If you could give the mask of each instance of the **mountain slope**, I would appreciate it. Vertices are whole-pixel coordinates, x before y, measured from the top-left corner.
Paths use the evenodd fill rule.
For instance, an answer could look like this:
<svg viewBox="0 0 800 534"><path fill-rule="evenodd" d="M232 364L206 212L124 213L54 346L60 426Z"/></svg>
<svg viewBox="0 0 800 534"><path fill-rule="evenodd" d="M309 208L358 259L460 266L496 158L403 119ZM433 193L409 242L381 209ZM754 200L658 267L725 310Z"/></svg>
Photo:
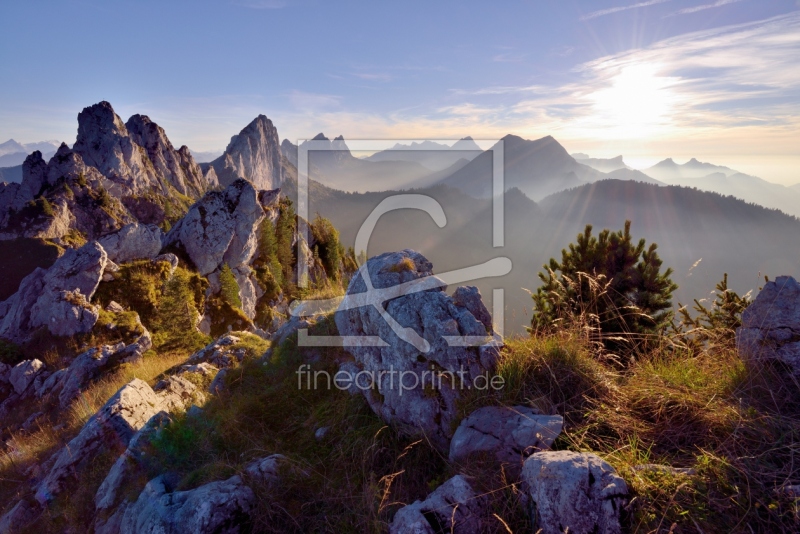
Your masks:
<svg viewBox="0 0 800 534"><path fill-rule="evenodd" d="M274 189L281 186L283 179L281 161L281 154L277 130L270 119L263 115L259 115L238 134L233 136L223 155L211 162L210 165L214 170L221 186L227 186L240 178L246 179L261 189Z"/></svg>
<svg viewBox="0 0 800 534"><path fill-rule="evenodd" d="M432 171L442 171L452 166L462 159L471 160L478 156L482 150L471 137L465 137L451 146L431 141L426 141L419 143L404 144L398 143L391 149L378 152L369 156L365 160L374 162L381 161L406 161L418 163Z"/></svg>
<svg viewBox="0 0 800 534"><path fill-rule="evenodd" d="M624 163L622 155L612 158L605 159L603 158L592 158L585 154L579 153L575 153L570 155L579 162L602 172L607 173L621 169L631 169L628 165Z"/></svg>
<svg viewBox="0 0 800 534"><path fill-rule="evenodd" d="M492 288L505 288L507 331L520 333L529 320L530 299L521 288L534 289L540 284L536 274L551 257L560 257L560 253L588 223L598 228L622 229L626 219L632 220L634 235L658 243L660 255L666 266L675 268L674 278L680 287L675 299L685 303L708 293L727 271L734 289L743 293L759 287L764 275L800 274L800 222L792 217L729 197L682 187L665 187L629 181L603 180L554 194L536 204L516 189L505 194L505 247L492 248L492 206L489 198L473 198L454 188L440 186L414 191L430 196L440 202L447 217L447 226L439 229L427 215L415 210L403 210L390 213L381 218L370 241L369 256L404 248L419 250L432 261L439 273L480 263L498 256L508 256L514 264L511 273L501 278L468 282L479 287L485 299L490 300ZM310 211L328 217L339 230L344 246L353 246L356 233L371 210L391 193L348 194L329 190L323 195L310 197Z"/></svg>

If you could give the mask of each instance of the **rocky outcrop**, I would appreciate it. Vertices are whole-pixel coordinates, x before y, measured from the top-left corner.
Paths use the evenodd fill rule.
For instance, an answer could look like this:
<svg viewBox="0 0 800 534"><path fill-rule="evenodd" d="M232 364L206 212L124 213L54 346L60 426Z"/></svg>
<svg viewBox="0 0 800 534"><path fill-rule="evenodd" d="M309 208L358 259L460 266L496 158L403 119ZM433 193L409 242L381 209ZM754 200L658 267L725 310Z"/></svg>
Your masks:
<svg viewBox="0 0 800 534"><path fill-rule="evenodd" d="M187 364L198 366L205 364L209 364L217 369L224 369L232 367L242 362L246 354L245 348L237 348L236 345L240 342L240 338L231 334L226 334L195 353L187 360Z"/></svg>
<svg viewBox="0 0 800 534"><path fill-rule="evenodd" d="M526 460L522 472L523 487L530 498L534 517L534 531L540 530L543 534L562 534L567 530L575 534L621 534L620 515L628 491L626 484L610 465L594 454L565 451L548 451L536 453Z"/></svg>
<svg viewBox="0 0 800 534"><path fill-rule="evenodd" d="M153 534L171 532L190 532L198 534L229 533L244 531L250 522L250 514L256 503L256 496L246 482L250 480L260 483L273 484L277 482L277 467L284 458L278 454L252 462L246 467L244 476L236 475L225 480L208 483L192 490L171 492L164 478L159 477L149 482L136 501L125 509L119 528L120 534Z"/></svg>
<svg viewBox="0 0 800 534"><path fill-rule="evenodd" d="M765 284L755 300L742 314L742 326L737 331L736 336L737 348L741 358L747 361L756 362L768 360L777 360L788 366L794 375L800 377L800 284L792 277L782 276Z"/></svg>
<svg viewBox="0 0 800 534"><path fill-rule="evenodd" d="M229 185L224 191L207 193L171 230L166 237L164 245L174 245L184 250L202 275L207 275L218 269L226 262L231 268L247 264L255 254L257 245L256 232L258 225L264 217L264 211L259 203L256 189L246 180L237 180Z"/></svg>
<svg viewBox="0 0 800 534"><path fill-rule="evenodd" d="M53 466L37 488L36 499L43 504L52 500L64 489L68 481L97 454L111 450L124 449L137 431L154 415L158 412L159 399L147 383L139 379L135 379L128 384L122 387L84 426L78 435L69 442L57 455Z"/></svg>
<svg viewBox="0 0 800 534"><path fill-rule="evenodd" d="M23 342L30 333L42 326L46 326L53 335L67 336L90 331L97 319L98 310L88 302L98 286L107 263L107 256L101 245L92 241L79 249L69 249L46 271L39 268L25 278L20 285L19 291L0 305L0 336L16 342Z"/></svg>
<svg viewBox="0 0 800 534"><path fill-rule="evenodd" d="M37 359L23 361L11 368L7 378L8 382L11 386L16 394L21 396L25 394L36 379L44 370L44 364Z"/></svg>
<svg viewBox="0 0 800 534"><path fill-rule="evenodd" d="M556 415L542 415L532 408L521 406L510 407L490 406L476 410L462 421L451 440L449 458L451 462L464 463L475 453L487 453L493 455L507 470L515 476L519 474L524 460L534 453L549 449L560 433L563 425L563 417Z"/></svg>
<svg viewBox="0 0 800 534"><path fill-rule="evenodd" d="M118 505L121 500L125 486L130 483L137 472L146 463L147 448L154 438L171 420L168 414L162 411L151 418L131 439L125 452L118 458L101 484L95 496L96 510L108 510Z"/></svg>
<svg viewBox="0 0 800 534"><path fill-rule="evenodd" d="M136 223L131 223L110 234L103 236L98 241L106 252L110 260L116 263L124 263L140 259L153 259L158 255L162 247L163 236L160 228L154 225L147 225Z"/></svg>
<svg viewBox="0 0 800 534"><path fill-rule="evenodd" d="M208 186L207 182L199 166L195 161L187 146L182 146L179 150L175 150L163 129L146 116L137 114L131 117L125 125L131 138L135 143L144 148L150 161L161 179L176 189L180 193L197 199L204 193Z"/></svg>
<svg viewBox="0 0 800 534"><path fill-rule="evenodd" d="M334 316L339 333L344 336L367 336L380 337L386 346L349 346L345 349L354 356L357 365L375 381L374 387L361 378L360 388L374 411L405 433L424 436L443 452L448 451L457 410L456 405L464 390L476 386L476 377L492 372L497 350L494 346L472 347L450 345L450 341L471 337L482 339L487 336L487 328L466 307L457 305L444 291L444 283L432 276L432 264L423 256L412 249L373 257L366 264L375 289L394 288L384 305L388 315L398 323L407 337L418 340L413 344L401 339L375 307L370 305L345 309L345 303L368 290L360 272L355 275L349 285L346 298ZM424 281L428 290L406 293L400 284L408 284L417 280ZM420 350L426 344L427 352Z"/></svg>
<svg viewBox="0 0 800 534"><path fill-rule="evenodd" d="M115 196L121 197L127 194L139 194L149 190L158 190L163 194L169 194L166 184L160 182L155 168L149 158L145 149L139 145L131 138L125 125L108 102L104 101L83 109L78 116L78 135L72 150L81 155L86 164L94 167L111 182L109 188Z"/></svg>
<svg viewBox="0 0 800 534"><path fill-rule="evenodd" d="M276 129L270 120L264 115L259 115L237 135L233 136L224 154L211 163L221 186L225 187L240 179L249 180L257 189L275 189L281 187L283 182L283 168L281 164L281 151L279 137Z"/></svg>
<svg viewBox="0 0 800 534"><path fill-rule="evenodd" d="M423 501L417 501L400 509L395 515L389 530L390 534L433 534L441 532L449 532L457 534L479 534L486 531L488 511L486 496L479 496L472 488L467 478L462 475L457 475L440 486Z"/></svg>

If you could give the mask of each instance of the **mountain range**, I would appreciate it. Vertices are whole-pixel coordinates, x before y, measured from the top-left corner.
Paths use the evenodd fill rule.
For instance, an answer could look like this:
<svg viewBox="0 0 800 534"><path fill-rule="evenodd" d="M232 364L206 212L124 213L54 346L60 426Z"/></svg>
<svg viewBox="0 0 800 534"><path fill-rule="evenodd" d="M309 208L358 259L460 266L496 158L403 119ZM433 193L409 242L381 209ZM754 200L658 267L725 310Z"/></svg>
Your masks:
<svg viewBox="0 0 800 534"><path fill-rule="evenodd" d="M0 143L0 168L17 166L22 164L27 155L37 150L42 152L44 157L51 158L61 143L58 141L46 141L22 144L10 138L7 142ZM4 180L1 176L0 180Z"/></svg>
<svg viewBox="0 0 800 534"><path fill-rule="evenodd" d="M441 203L449 220L444 228L438 229L427 216L408 210L388 214L378 223L368 254L415 247L435 263L438 272L469 266L502 254L510 258L515 268L503 279L474 281L487 296L495 286L505 288L510 331L521 331L531 304L523 288L536 289L540 267L575 238L587 223L599 228L621 228L627 218L632 220L634 235L659 243L664 264L675 268L680 300L686 302L711 290L726 271L734 288L743 292L757 288L764 274L796 274L800 259L800 223L794 217L728 196L666 183L681 180L709 187L712 179L752 196L759 192L749 187L759 180L723 167L693 161L681 166L667 160L655 166L663 181L625 166L605 173L571 156L552 136L530 141L511 134L503 138L505 195L505 247L492 248L491 203L492 151L481 152L472 159L459 157L447 168L432 172L416 157L429 155L409 144L371 159L355 158L341 135L331 140L321 134L314 138L331 149L310 154L309 215L318 213L334 222L345 247L353 246L357 229L381 200L399 192L427 194ZM29 155L21 167L22 181L0 185L0 239L41 238L67 247L76 234L93 240L132 222L160 225L165 231L185 214L191 205L207 194L244 178L261 191L279 189L290 198L297 198L297 147L285 139L281 144L276 126L262 114L232 137L224 153L209 163L198 164L187 147L175 149L163 129L145 115L134 115L125 123L106 101L84 109L78 116L78 137L72 149L63 143L49 162L38 152ZM763 183L761 193L779 187L785 199L800 190ZM437 160L439 165L452 160L453 147L441 149L450 160ZM402 154L403 160L386 160L391 154ZM66 191L62 184L86 184Z"/></svg>

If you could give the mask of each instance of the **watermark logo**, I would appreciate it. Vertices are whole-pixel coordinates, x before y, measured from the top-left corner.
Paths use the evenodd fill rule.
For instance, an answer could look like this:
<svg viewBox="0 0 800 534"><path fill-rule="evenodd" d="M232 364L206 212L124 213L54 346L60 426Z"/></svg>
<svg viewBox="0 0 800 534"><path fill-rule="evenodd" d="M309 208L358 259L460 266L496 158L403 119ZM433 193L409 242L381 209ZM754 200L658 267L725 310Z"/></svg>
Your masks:
<svg viewBox="0 0 800 534"><path fill-rule="evenodd" d="M510 258L499 256L481 264L414 280L386 288L374 288L367 266L366 254L371 236L380 218L391 211L407 209L421 210L429 215L441 229L448 223L443 208L434 198L420 194L398 194L386 198L371 212L358 231L354 246L359 269L355 276L361 276L367 288L366 292L330 299L295 301L289 309L293 316L308 316L369 306L374 308L397 336L424 354L430 351L430 344L413 329L404 327L395 320L384 307L385 302L406 295L439 287L508 274L512 266ZM504 247L504 144L502 140L483 140L491 144L492 166L492 243L495 248ZM298 187L297 214L304 220L309 220L308 186L309 180L309 152L342 150L325 140L299 140L298 145ZM474 346L497 345L502 343L504 316L504 289L494 289L492 293L492 318L495 336L444 336L449 346ZM387 342L378 336L311 336L305 328L298 331L298 346L378 346L388 346ZM348 141L348 148L357 151L373 151L382 150L398 141L357 141ZM303 261L298 261L297 283L303 288L308 282L308 265ZM299 230L304 233L305 244L309 242L308 225L303 225ZM297 257L303 258L303 240L299 238ZM434 147L419 150L442 150Z"/></svg>

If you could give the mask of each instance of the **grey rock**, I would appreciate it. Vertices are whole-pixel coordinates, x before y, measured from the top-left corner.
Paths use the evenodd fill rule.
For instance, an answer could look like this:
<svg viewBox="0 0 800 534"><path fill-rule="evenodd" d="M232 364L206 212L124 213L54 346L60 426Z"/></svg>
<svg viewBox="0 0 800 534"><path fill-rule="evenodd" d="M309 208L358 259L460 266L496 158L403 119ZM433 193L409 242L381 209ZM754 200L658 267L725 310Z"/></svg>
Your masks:
<svg viewBox="0 0 800 534"><path fill-rule="evenodd" d="M176 189L179 193L195 198L200 197L207 188L208 184L199 166L195 161L187 146L182 146L179 150L175 150L163 129L146 116L137 114L132 116L125 125L132 140L144 149L156 172L162 180Z"/></svg>
<svg viewBox="0 0 800 534"><path fill-rule="evenodd" d="M19 363L12 368L9 373L8 378L10 384L18 395L23 395L29 387L33 384L35 379L38 374L44 371L44 363L37 359L32 360L26 360Z"/></svg>
<svg viewBox="0 0 800 534"><path fill-rule="evenodd" d="M141 259L154 259L161 250L163 237L160 228L154 225L147 225L136 223L132 223L124 226L115 232L102 237L98 241L107 253L109 259L119 264Z"/></svg>
<svg viewBox="0 0 800 534"><path fill-rule="evenodd" d="M235 347L240 342L240 338L231 334L226 334L190 356L186 363L189 365L195 365L205 363L209 364L219 369L224 369L232 367L243 360L244 353Z"/></svg>
<svg viewBox="0 0 800 534"><path fill-rule="evenodd" d="M152 189L168 194L166 184L162 183L144 148L133 141L125 125L108 102L104 101L84 109L78 116L78 135L72 150L80 155L86 164L96 168L111 182L108 188L115 196L120 197L124 194L140 194Z"/></svg>
<svg viewBox="0 0 800 534"><path fill-rule="evenodd" d="M171 270L170 274L174 273L175 269L179 266L179 259L174 254L170 253L165 253L167 254L162 254L157 256L153 258L153 262L166 262L170 264Z"/></svg>
<svg viewBox="0 0 800 534"><path fill-rule="evenodd" d="M147 447L158 434L171 420L168 414L163 411L153 416L131 439L125 452L116 460L98 489L95 496L95 505L98 510L107 510L117 505L121 497L121 492L146 461Z"/></svg>
<svg viewBox="0 0 800 534"><path fill-rule="evenodd" d="M215 376L218 371L218 369L212 365L206 362L202 362L198 364L186 364L181 366L177 373L178 377L179 376L186 373L195 373L199 374L203 376Z"/></svg>
<svg viewBox="0 0 800 534"><path fill-rule="evenodd" d="M459 286L453 294L453 302L456 306L460 306L465 308L479 321L485 326L488 332L493 331L492 318L488 310L482 300L481 294L477 287L473 286Z"/></svg>
<svg viewBox="0 0 800 534"><path fill-rule="evenodd" d="M523 487L531 500L535 530L540 529L543 534L562 534L566 529L575 534L621 534L620 515L628 490L625 482L610 465L594 454L565 451L547 451L534 454L525 461L522 473Z"/></svg>
<svg viewBox="0 0 800 534"><path fill-rule="evenodd" d="M417 501L398 510L394 517L389 530L390 534L433 534L439 532L451 532L457 534L478 534L485 531L488 512L487 498L476 494L466 477L458 474L440 486L423 501Z"/></svg>
<svg viewBox="0 0 800 534"><path fill-rule="evenodd" d="M121 305L115 301L111 300L109 303L106 307L105 310L109 312L116 313L121 313L125 312L125 308Z"/></svg>
<svg viewBox="0 0 800 534"><path fill-rule="evenodd" d="M386 421L393 424L402 432L412 435L423 435L443 452L448 451L459 400L464 390L475 385L476 376L491 374L494 358L487 357L487 353L497 353L496 347L470 347L450 346L445 337L487 337L486 327L464 306L458 306L444 291L445 287L435 287L425 291L403 294L396 286L420 279L437 280L432 275L432 264L423 256L412 250L383 254L368 260L367 265L374 288L394 288L398 296L384 303L385 309L402 327L412 330L429 344L430 350L425 354L398 336L373 306L366 306L336 311L335 320L340 336L379 336L387 345L383 347L345 347L353 356L361 371L374 378L378 392L372 387L360 388L372 409ZM352 278L347 291L348 297L366 292L365 282L359 272ZM405 376L405 383L400 387L400 376Z"/></svg>
<svg viewBox="0 0 800 534"><path fill-rule="evenodd" d="M204 396L193 383L181 376L170 376L157 384L153 389L156 393L160 408L169 412L182 412L189 406L196 403L201 405L204 401Z"/></svg>
<svg viewBox="0 0 800 534"><path fill-rule="evenodd" d="M41 513L41 509L34 504L23 499L18 502L5 514L0 519L0 534L14 534L20 532L34 521Z"/></svg>
<svg viewBox="0 0 800 534"><path fill-rule="evenodd" d="M233 268L242 265L248 264L255 254L257 246L257 227L265 215L257 197L257 192L250 183L244 180L237 180L229 185L223 192L215 191L208 193L190 209L188 213L171 229L165 240L165 245L173 244L183 249L202 275L207 275L222 267L226 263Z"/></svg>
<svg viewBox="0 0 800 534"><path fill-rule="evenodd" d="M747 361L756 362L767 360L778 360L787 365L795 376L800 376L800 284L793 277L782 276L765 284L755 300L742 314L742 327L737 330L736 335L737 348L741 358Z"/></svg>
<svg viewBox="0 0 800 534"><path fill-rule="evenodd" d="M46 326L54 335L72 335L90 330L97 318L98 310L88 303L95 291L101 279L107 263L107 254L97 242L91 242L78 249L69 249L47 270L37 269L23 280L18 291L2 304L2 309L5 313L0 320L0 336L16 342L23 342L37 327Z"/></svg>
<svg viewBox="0 0 800 534"><path fill-rule="evenodd" d="M214 169L220 185L226 187L238 179L246 179L259 189L275 189L281 187L284 178L281 157L278 133L271 121L265 115L259 115L237 135L233 136L223 155L212 162L210 166Z"/></svg>
<svg viewBox="0 0 800 534"><path fill-rule="evenodd" d="M563 418L557 415L542 415L528 407L521 406L509 407L487 406L473 412L461 422L451 440L449 458L451 462L466 462L472 454L483 452L493 454L515 477L519 474L523 461L533 453L549 449L562 430Z"/></svg>
<svg viewBox="0 0 800 534"><path fill-rule="evenodd" d="M325 426L318 428L315 432L315 439L319 440L323 440L327 434L329 432L330 428L326 426Z"/></svg>
<svg viewBox="0 0 800 534"><path fill-rule="evenodd" d="M221 369L217 374L212 381L208 388L209 393L216 395L221 394L225 389L225 377L227 376L228 370L226 369Z"/></svg>
<svg viewBox="0 0 800 534"><path fill-rule="evenodd" d="M57 455L53 467L38 486L36 492L36 499L43 504L51 501L64 490L67 482L75 477L75 473L94 458L99 452L115 447L126 447L136 432L159 411L159 400L147 383L139 379L134 379L113 395L99 411L88 420L78 435L69 442Z"/></svg>
<svg viewBox="0 0 800 534"><path fill-rule="evenodd" d="M122 534L153 534L187 532L202 534L240 532L249 519L249 514L255 504L255 496L252 490L244 484L238 475L225 480L210 483L189 491L169 492L163 478L159 477L149 482L135 503L127 506L118 531Z"/></svg>

